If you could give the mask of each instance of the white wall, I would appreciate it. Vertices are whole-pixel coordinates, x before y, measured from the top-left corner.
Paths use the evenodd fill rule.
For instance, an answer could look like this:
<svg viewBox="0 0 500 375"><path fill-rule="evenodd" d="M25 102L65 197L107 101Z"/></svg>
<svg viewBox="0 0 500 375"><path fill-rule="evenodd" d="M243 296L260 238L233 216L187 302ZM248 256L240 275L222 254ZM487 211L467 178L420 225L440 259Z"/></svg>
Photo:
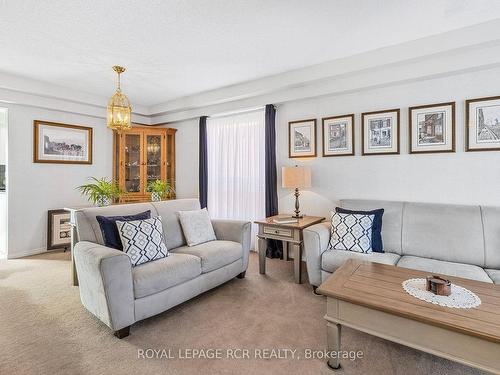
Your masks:
<svg viewBox="0 0 500 375"><path fill-rule="evenodd" d="M191 198L199 196L198 187L198 168L199 146L199 119L193 119L175 123L166 126L178 129L176 133L176 192L178 198Z"/></svg>
<svg viewBox="0 0 500 375"><path fill-rule="evenodd" d="M0 192L0 259L6 258L7 254L7 192ZM0 164L5 166L7 159L7 111L0 107Z"/></svg>
<svg viewBox="0 0 500 375"><path fill-rule="evenodd" d="M500 152L464 152L464 120L466 99L500 94L500 68L358 92L346 95L331 96L291 102L278 105L276 125L277 129L277 154L279 203L281 212L293 212L294 198L290 191L281 188L281 167L292 165L311 165L314 187L301 194L301 208L304 213L312 215L327 215L341 198L383 199L451 203L500 205ZM288 121L310 118L316 118L318 122L317 151L321 156L321 117L355 113L355 135L356 156L338 157L320 157L305 159L288 159ZM456 153L444 154L408 155L408 107L456 100ZM361 156L361 133L360 112L401 108L401 154L389 156ZM198 196L198 120L190 120L173 124L178 128L177 155L178 197Z"/></svg>
<svg viewBox="0 0 500 375"><path fill-rule="evenodd" d="M72 205L87 205L86 201L75 188L85 182L87 177L91 176L102 177L111 177L112 171L112 133L106 126L105 119L31 107L16 105L3 105L9 109L9 120L8 124L9 136L8 158L9 162L8 175L9 181L8 203L9 207L8 224L9 231L8 244L8 258L14 258L42 251L46 248L47 223L47 210L61 208ZM41 164L33 163L33 123L35 119L93 127L93 165L52 164Z"/></svg>
<svg viewBox="0 0 500 375"><path fill-rule="evenodd" d="M464 152L464 133L465 99L496 95L500 95L500 68L377 89L345 95L290 102L277 107L277 147L278 185L281 181L281 166L298 165L310 165L312 169L313 187L301 195L301 210L306 214L327 215L340 198L360 198L474 204L500 205L500 152ZM322 153L321 145L322 141L321 118L334 115L341 115L355 113L355 138L356 156L334 157L319 157L307 159L288 159L288 121L312 118L318 118L317 146L318 156ZM408 107L456 100L456 153L446 154L408 155ZM401 155L385 156L361 156L361 112L401 107ZM293 212L294 198L288 190L278 188L280 212Z"/></svg>

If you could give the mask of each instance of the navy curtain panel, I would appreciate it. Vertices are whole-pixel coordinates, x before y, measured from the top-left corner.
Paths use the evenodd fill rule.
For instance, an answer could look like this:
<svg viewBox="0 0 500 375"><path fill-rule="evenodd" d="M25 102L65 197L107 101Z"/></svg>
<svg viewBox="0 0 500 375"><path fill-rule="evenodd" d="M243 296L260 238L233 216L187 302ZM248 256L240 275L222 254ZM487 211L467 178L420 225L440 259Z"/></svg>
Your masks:
<svg viewBox="0 0 500 375"><path fill-rule="evenodd" d="M201 208L207 208L208 186L208 165L207 142L207 116L202 116L199 120L199 197Z"/></svg>
<svg viewBox="0 0 500 375"><path fill-rule="evenodd" d="M278 214L277 178L276 155L276 139L275 122L276 110L274 105L270 104L265 106L265 205L266 217L272 216ZM283 254L282 244L280 241L272 240L268 240L266 253L267 257L274 258L282 258Z"/></svg>

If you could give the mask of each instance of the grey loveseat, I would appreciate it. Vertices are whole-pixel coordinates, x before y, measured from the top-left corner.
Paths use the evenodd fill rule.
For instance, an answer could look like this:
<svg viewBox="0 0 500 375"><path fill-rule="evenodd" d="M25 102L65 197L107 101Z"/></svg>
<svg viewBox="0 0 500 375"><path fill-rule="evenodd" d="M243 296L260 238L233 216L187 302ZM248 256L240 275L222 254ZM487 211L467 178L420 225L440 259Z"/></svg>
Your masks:
<svg viewBox="0 0 500 375"><path fill-rule="evenodd" d="M114 331L119 339L128 335L130 326L135 322L156 315L223 283L237 276L243 278L248 265L251 229L251 222L227 220L212 220L217 240L189 247L186 244L177 214L178 211L200 209L198 199L180 199L168 201L89 208L77 212L76 219L78 242L75 247L74 254L80 289L81 301L86 308ZM96 215L111 216L136 214L151 209L151 217L161 215L166 244L170 254L168 257L133 267L128 256L121 251L103 246L103 239Z"/></svg>
<svg viewBox="0 0 500 375"><path fill-rule="evenodd" d="M476 280L489 283L500 284L500 207L438 204L367 200L341 200L341 206L348 209L359 210L368 210L384 208L382 235L385 253L363 254L349 251L328 249L330 234L330 221L309 227L304 232L304 244L309 280L314 289L348 259L355 258L402 267Z"/></svg>

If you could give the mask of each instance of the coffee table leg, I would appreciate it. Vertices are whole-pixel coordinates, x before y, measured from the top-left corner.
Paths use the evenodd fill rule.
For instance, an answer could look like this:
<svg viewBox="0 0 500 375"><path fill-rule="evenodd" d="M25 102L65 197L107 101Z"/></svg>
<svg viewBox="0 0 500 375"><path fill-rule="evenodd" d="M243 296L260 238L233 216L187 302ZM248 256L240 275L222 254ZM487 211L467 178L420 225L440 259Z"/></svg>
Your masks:
<svg viewBox="0 0 500 375"><path fill-rule="evenodd" d="M341 341L341 325L329 322L327 322L327 348L328 352L336 352L335 357L328 360L327 364L330 368L335 370L340 368L340 361L338 357L338 352L340 351Z"/></svg>
<svg viewBox="0 0 500 375"><path fill-rule="evenodd" d="M266 272L265 267L266 269L266 259L267 243L266 239L260 238L259 239L259 247L259 273L261 274L265 274Z"/></svg>

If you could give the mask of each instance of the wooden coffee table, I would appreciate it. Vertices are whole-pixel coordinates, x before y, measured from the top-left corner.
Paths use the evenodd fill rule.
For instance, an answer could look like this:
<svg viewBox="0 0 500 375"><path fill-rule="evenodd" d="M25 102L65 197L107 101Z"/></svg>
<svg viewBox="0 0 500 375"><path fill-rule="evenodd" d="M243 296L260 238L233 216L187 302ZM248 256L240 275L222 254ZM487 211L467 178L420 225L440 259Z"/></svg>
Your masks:
<svg viewBox="0 0 500 375"><path fill-rule="evenodd" d="M495 373L500 373L500 286L466 279L446 276L451 281L472 291L478 295L482 302L478 308L464 309L449 308L431 304L413 297L405 292L402 287L402 282L410 278L422 278L430 273L381 264L349 260L322 284L317 290L321 294L327 296L327 312L325 316L327 323L327 345L329 351L340 351L341 326L345 326L404 345L467 365ZM328 365L335 369L340 367L339 359L329 359Z"/></svg>

